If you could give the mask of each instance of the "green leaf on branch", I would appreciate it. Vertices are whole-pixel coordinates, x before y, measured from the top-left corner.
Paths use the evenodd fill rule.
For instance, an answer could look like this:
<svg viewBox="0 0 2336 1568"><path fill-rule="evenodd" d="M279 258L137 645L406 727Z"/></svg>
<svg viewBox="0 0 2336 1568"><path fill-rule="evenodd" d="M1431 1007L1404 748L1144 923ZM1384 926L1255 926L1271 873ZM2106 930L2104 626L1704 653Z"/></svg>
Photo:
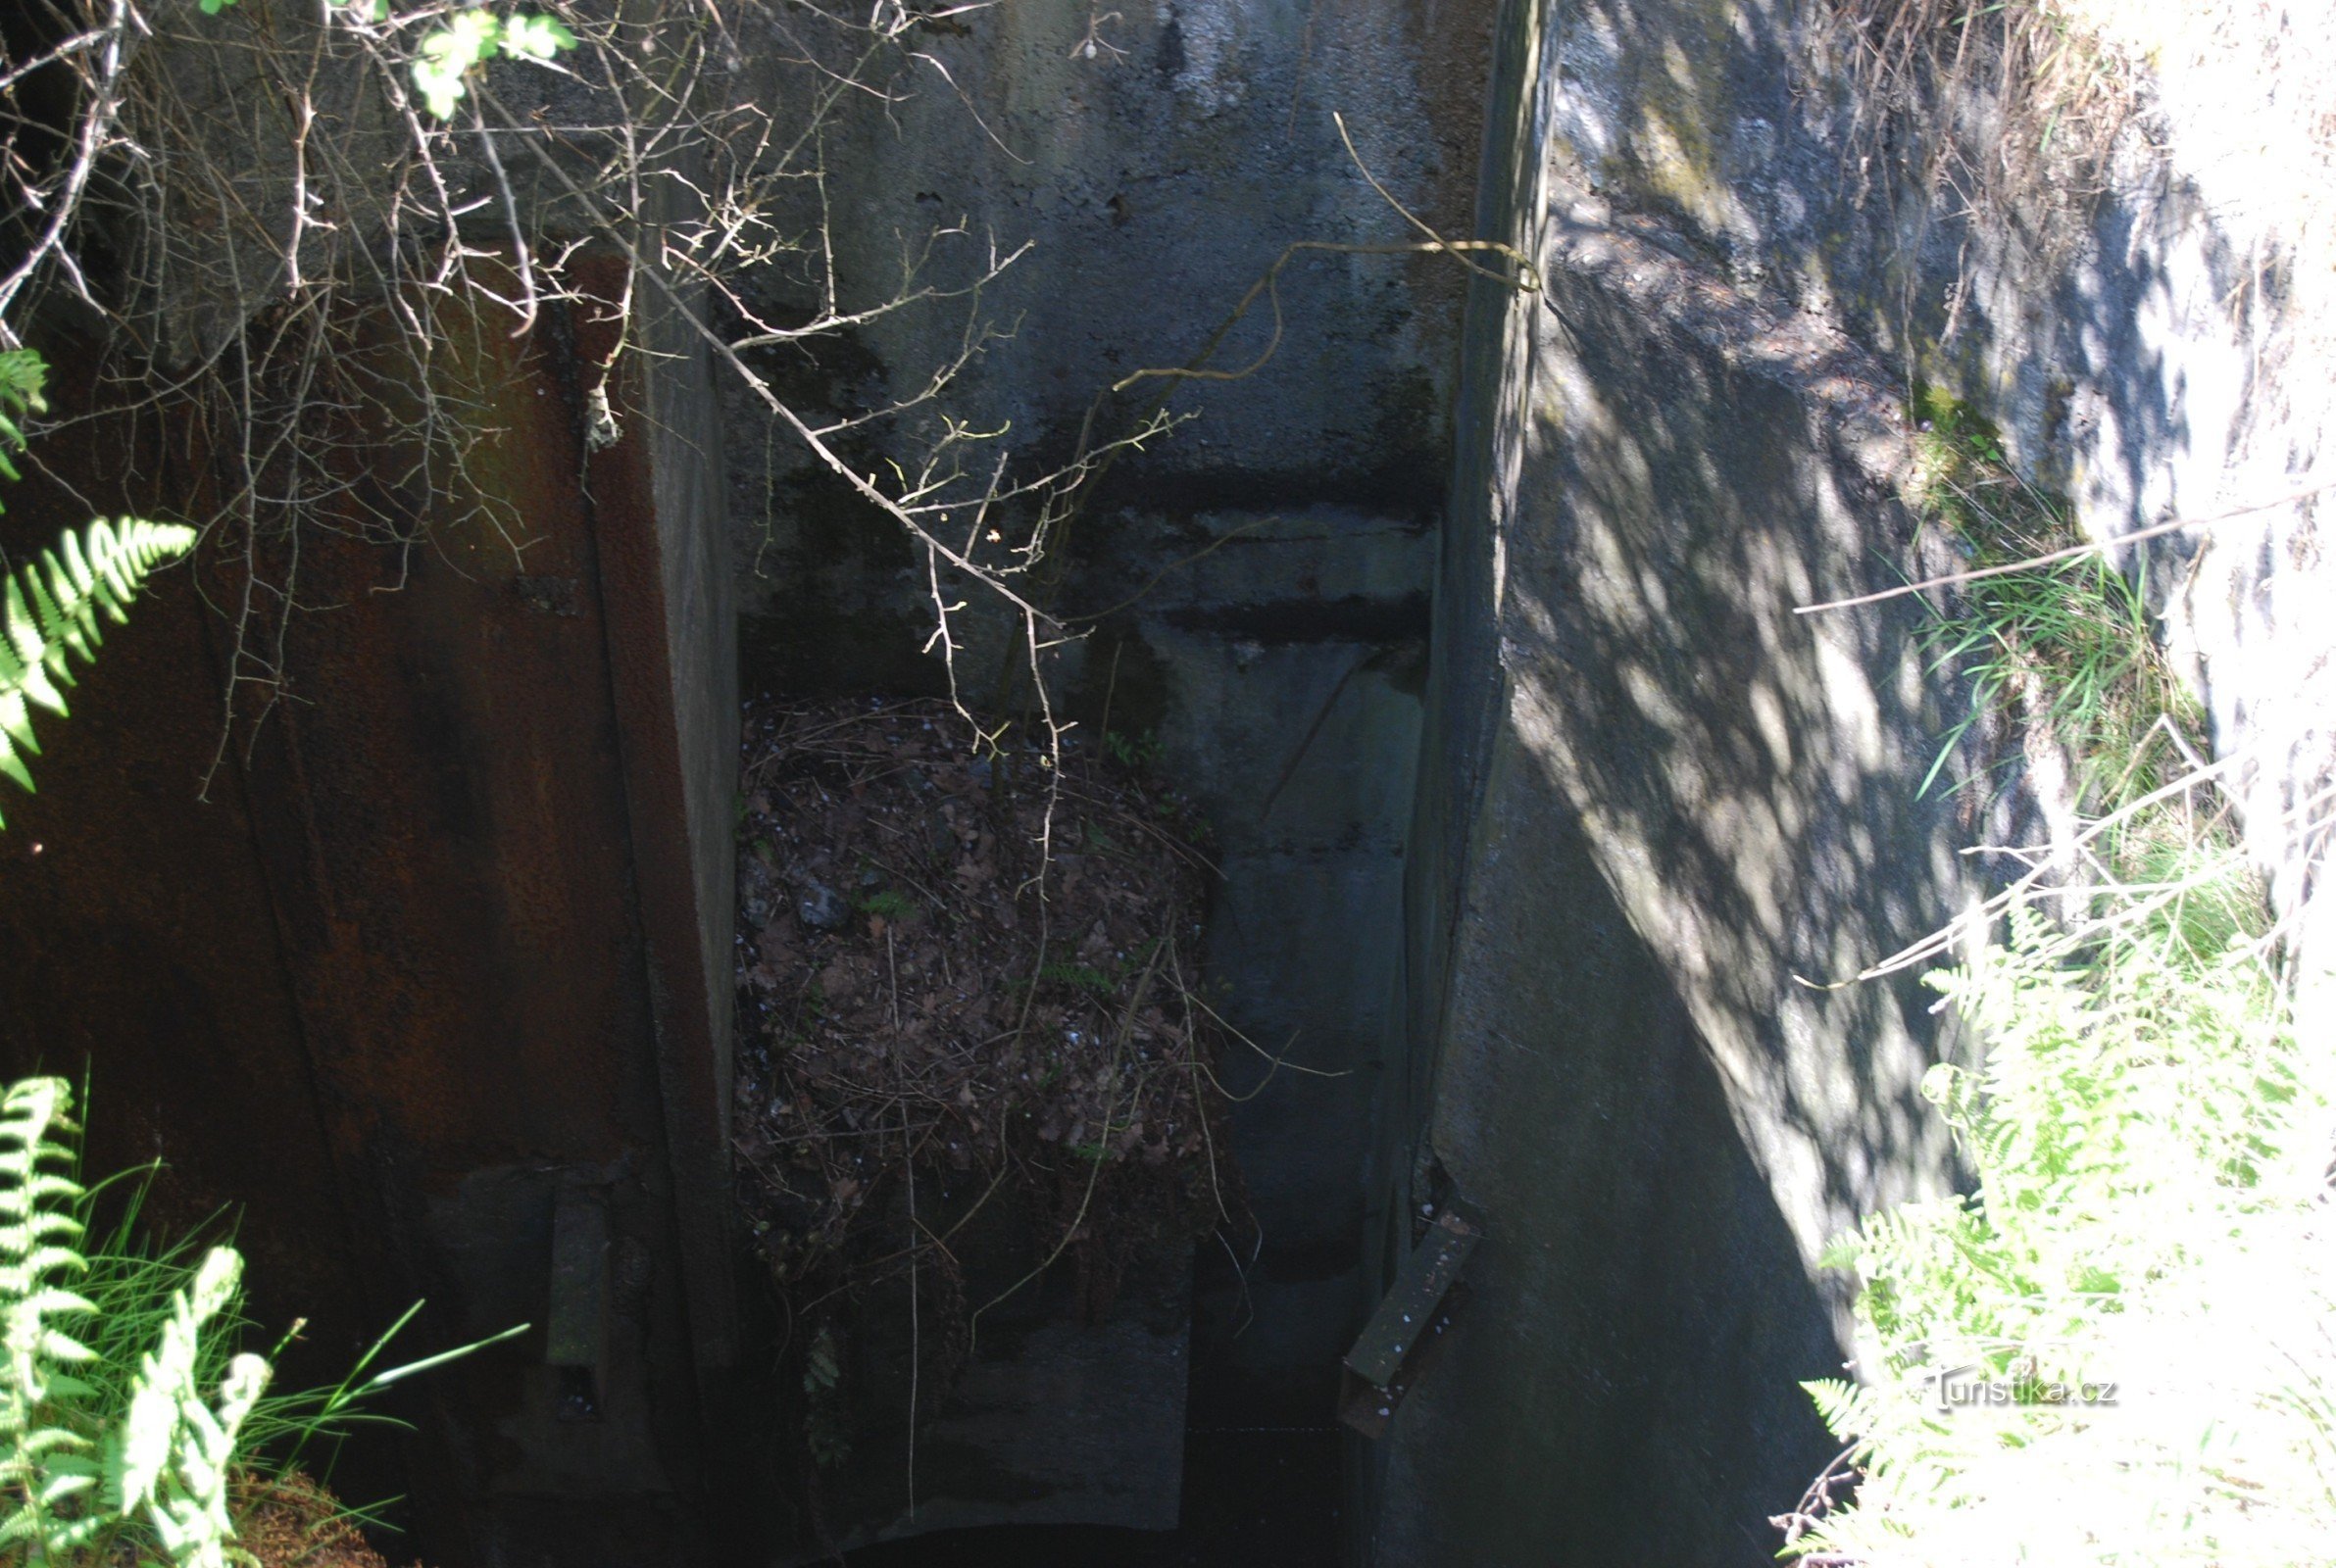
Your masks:
<svg viewBox="0 0 2336 1568"><path fill-rule="evenodd" d="M469 75L488 61L505 54L545 63L577 43L573 32L554 17L526 12L502 19L481 8L459 12L448 24L424 36L410 71L429 112L438 120L449 120L467 93Z"/></svg>
<svg viewBox="0 0 2336 1568"><path fill-rule="evenodd" d="M503 25L502 44L507 53L547 62L566 49L574 47L577 41L573 33L556 18L538 14L522 14L508 19Z"/></svg>

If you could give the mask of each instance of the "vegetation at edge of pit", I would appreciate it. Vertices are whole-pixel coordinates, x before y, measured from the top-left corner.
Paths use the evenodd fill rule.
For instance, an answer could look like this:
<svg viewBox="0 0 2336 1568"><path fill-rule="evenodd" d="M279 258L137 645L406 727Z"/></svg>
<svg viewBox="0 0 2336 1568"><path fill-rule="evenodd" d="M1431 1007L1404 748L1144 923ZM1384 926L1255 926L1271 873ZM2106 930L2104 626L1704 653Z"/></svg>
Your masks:
<svg viewBox="0 0 2336 1568"><path fill-rule="evenodd" d="M1805 1384L1843 1451L1779 1525L1784 1557L1840 1568L1947 1568L2017 1560L2098 1568L2294 1568L2325 1562L2336 1515L2336 1226L2330 1226L2336 1054L2297 1029L2293 968L2226 808L2204 778L2145 803L2144 790L2176 785L2195 718L2161 660L2140 591L2096 557L1975 582L1927 633L1935 662L1973 680L1973 712L1949 740L1950 752L1987 703L2017 698L2010 723L2045 726L2078 764L2080 839L2064 885L2017 884L1997 902L2007 923L1972 928L1959 963L1924 976L1981 1043L1978 1066L1934 1065L1920 1085L1975 1178L1969 1191L1871 1213L1824 1255L1857 1276L1855 1377ZM1979 565L2007 564L2073 543L2065 507L2012 474L1995 430L1941 394L1921 397L1921 497Z"/></svg>
<svg viewBox="0 0 2336 1568"><path fill-rule="evenodd" d="M2329 1226L2330 1053L2300 1036L2259 883L2226 834L2168 808L2116 846L2113 881L2090 889L2072 910L2058 894L2013 904L2008 932L1927 980L1985 1041L1981 1067L1934 1066L1921 1085L1977 1177L1972 1192L1877 1212L1835 1244L1826 1260L1858 1275L1856 1380L1806 1385L1846 1452L1783 1525L1787 1556L1866 1568L2004 1562L2015 1544L2027 1561L2124 1568L2211 1562L2229 1568L2295 1568L2323 1561L2336 1523L2336 1231Z"/></svg>
<svg viewBox="0 0 2336 1568"><path fill-rule="evenodd" d="M379 1354L420 1309L420 1302L378 1339L337 1386L287 1395L272 1393L273 1362L290 1336L267 1356L238 1348L257 1328L244 1313L243 1258L235 1247L191 1236L158 1240L139 1221L152 1166L86 1186L81 1181L73 1087L63 1079L36 1076L10 1083L0 1095L0 1564L195 1568L379 1565L349 1523L358 1518L304 1473L303 1463L327 1465L340 1440L361 1425L398 1424L365 1409L366 1403L394 1383L523 1331L523 1327L400 1367L373 1372ZM277 1546L291 1535L298 1555L257 1555L251 1544ZM118 1214L101 1225L99 1205L119 1187Z"/></svg>
<svg viewBox="0 0 2336 1568"><path fill-rule="evenodd" d="M2038 727L2074 760L2077 806L2106 811L2163 786L2187 751L2195 757L2203 740L2200 710L2162 658L2143 592L2118 564L2095 553L1962 584L1947 607L1936 606L1919 641L1933 674L1950 674L1968 694L1963 710L1944 735L1918 792L1927 796L1939 784L1965 741L1993 713ZM2039 489L2011 467L1996 428L1940 388L1923 387L1915 396L1916 463L1911 495L1925 516L1950 530L1972 570L2001 567L2081 544L2066 500ZM1991 794L2007 786L2023 754L2016 750L1950 786L1962 791L1992 781Z"/></svg>

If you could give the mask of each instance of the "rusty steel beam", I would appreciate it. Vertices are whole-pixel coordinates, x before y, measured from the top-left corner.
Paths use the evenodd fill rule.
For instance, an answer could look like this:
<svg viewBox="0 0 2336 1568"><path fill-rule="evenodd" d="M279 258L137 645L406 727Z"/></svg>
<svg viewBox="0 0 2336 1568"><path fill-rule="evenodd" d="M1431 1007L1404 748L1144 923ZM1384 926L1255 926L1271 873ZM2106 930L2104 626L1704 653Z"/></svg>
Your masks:
<svg viewBox="0 0 2336 1568"><path fill-rule="evenodd" d="M693 1351L710 1396L726 1387L739 1353L730 1218L729 1103L733 998L734 819L739 725L736 632L716 398L704 345L673 322L659 294L644 289L634 328L650 351L622 355L613 398L617 439L590 452L586 476L598 529L603 610L634 841L635 872L649 961L677 1208L689 1283ZM587 377L616 354L621 323L615 312L583 307L574 324L576 365ZM621 298L624 262L618 257L590 257L573 269L586 293Z"/></svg>

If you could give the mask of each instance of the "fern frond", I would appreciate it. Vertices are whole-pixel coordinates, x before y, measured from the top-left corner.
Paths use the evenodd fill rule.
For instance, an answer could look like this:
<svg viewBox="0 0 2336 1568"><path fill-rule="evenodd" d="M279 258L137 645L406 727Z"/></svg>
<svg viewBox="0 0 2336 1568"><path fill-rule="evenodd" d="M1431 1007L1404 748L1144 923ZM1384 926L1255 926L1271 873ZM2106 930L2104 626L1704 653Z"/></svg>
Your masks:
<svg viewBox="0 0 2336 1568"><path fill-rule="evenodd" d="M2209 839L2130 887L2102 887L2088 903L2056 894L2065 924L2023 903L2011 908L2007 938L1927 978L1985 1042L1977 1068L1934 1067L1921 1084L1977 1179L1971 1195L1900 1204L1867 1217L1823 1255L1856 1270L1859 1381L1804 1384L1826 1426L1858 1448L1859 1490L1793 1536L1787 1551L1808 1559L1877 1565L2024 1561L2068 1568L2212 1562L2231 1568L2282 1568L2323 1560L2336 1531L2336 1491L2328 1487L2336 1401L2314 1402L2336 1380L2336 1261L2324 1220L2332 1097L2324 1049L2308 1049L2261 936L2267 922L2237 854ZM1986 1397L1949 1396L1967 1382Z"/></svg>
<svg viewBox="0 0 2336 1568"><path fill-rule="evenodd" d="M122 1516L144 1509L159 1542L177 1568L224 1568L234 1532L227 1504L228 1472L242 1425L266 1389L270 1370L265 1357L238 1354L229 1364L216 1408L205 1399L199 1383L206 1328L237 1300L243 1259L233 1249L219 1247L207 1252L191 1282L175 1294L159 1343L142 1360L120 1440L110 1459L112 1502Z"/></svg>
<svg viewBox="0 0 2336 1568"><path fill-rule="evenodd" d="M221 1387L216 1410L188 1390L168 1494L149 1509L158 1540L179 1568L222 1568L244 1555L233 1550L234 1530L228 1504L228 1479L242 1425L258 1403L272 1375L266 1358L248 1353L235 1356Z"/></svg>
<svg viewBox="0 0 2336 1568"><path fill-rule="evenodd" d="M0 1098L0 1539L49 1539L47 1521L56 1504L82 1489L57 1462L86 1447L86 1440L61 1423L51 1405L81 1386L58 1370L91 1354L60 1323L92 1309L86 1300L58 1282L86 1267L78 1249L83 1227L71 1206L83 1189L53 1166L73 1164L72 1086L60 1078L33 1078L11 1084Z"/></svg>
<svg viewBox="0 0 2336 1568"><path fill-rule="evenodd" d="M64 715L68 709L59 688L74 685L68 654L90 662L101 640L100 613L118 623L126 620L126 608L154 569L188 553L198 536L193 528L127 516L116 522L96 519L78 536L68 530L59 544L7 578L0 613L0 771L29 792L35 785L20 752L39 755L29 716L34 705ZM0 368L0 388L7 372Z"/></svg>
<svg viewBox="0 0 2336 1568"><path fill-rule="evenodd" d="M132 1226L138 1194L111 1232L87 1237L92 1193L75 1181L72 1089L63 1079L37 1078L9 1085L0 1096L0 1565L138 1564L143 1568L259 1568L259 1559L236 1544L228 1477L282 1466L283 1456L254 1454L273 1439L331 1437L363 1418L353 1407L393 1383L522 1332L525 1326L366 1378L388 1334L338 1387L272 1398L267 1357L229 1352L247 1323L242 1314L242 1256L229 1246L196 1251L187 1240L153 1246ZM87 1346L65 1330L76 1318L87 1320Z"/></svg>
<svg viewBox="0 0 2336 1568"><path fill-rule="evenodd" d="M25 415L47 412L44 394L46 364L37 352L27 349L0 351L0 476L15 481L20 475L11 460L25 445L21 422Z"/></svg>
<svg viewBox="0 0 2336 1568"><path fill-rule="evenodd" d="M1868 1436L1876 1425L1867 1391L1845 1379L1805 1380L1801 1386L1811 1396L1822 1421L1837 1440L1850 1441Z"/></svg>
<svg viewBox="0 0 2336 1568"><path fill-rule="evenodd" d="M133 1390L124 1435L119 1476L119 1505L124 1513L157 1496L177 1445L187 1403L202 1403L197 1382L203 1328L232 1300L241 1273L241 1257L232 1249L211 1248L190 1283L175 1294L159 1342L143 1358Z"/></svg>

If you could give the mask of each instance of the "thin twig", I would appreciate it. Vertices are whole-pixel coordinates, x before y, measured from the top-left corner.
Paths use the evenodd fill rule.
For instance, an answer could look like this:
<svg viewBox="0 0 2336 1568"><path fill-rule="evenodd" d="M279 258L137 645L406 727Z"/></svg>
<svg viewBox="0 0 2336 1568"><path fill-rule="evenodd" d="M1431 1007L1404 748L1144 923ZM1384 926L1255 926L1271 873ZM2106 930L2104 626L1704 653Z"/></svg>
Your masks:
<svg viewBox="0 0 2336 1568"><path fill-rule="evenodd" d="M1947 574L1861 596L1794 608L1794 614L1810 614L1874 604L1932 589L2032 570L2064 561L2105 553L2122 546L2189 528L2209 526L2242 516L2277 510L2336 488L2336 481L2329 481L2271 500L2204 517L2175 519L2104 540L2075 546L2006 564Z"/></svg>

